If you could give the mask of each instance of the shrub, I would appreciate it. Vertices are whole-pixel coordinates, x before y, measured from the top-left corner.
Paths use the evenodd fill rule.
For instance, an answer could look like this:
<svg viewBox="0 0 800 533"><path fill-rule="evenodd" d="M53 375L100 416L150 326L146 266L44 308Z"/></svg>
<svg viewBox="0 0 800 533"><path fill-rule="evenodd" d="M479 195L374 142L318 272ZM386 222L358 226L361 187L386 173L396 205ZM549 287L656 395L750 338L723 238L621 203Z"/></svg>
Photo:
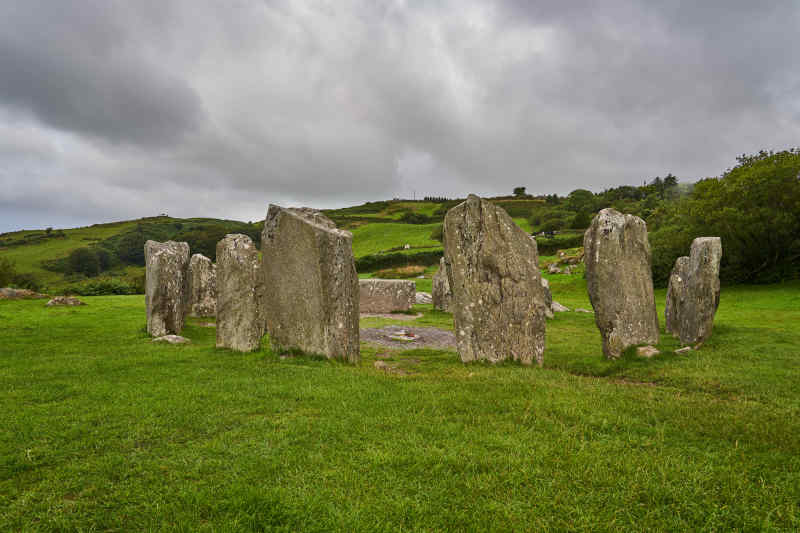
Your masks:
<svg viewBox="0 0 800 533"><path fill-rule="evenodd" d="M440 242L443 242L443 224L438 224L433 230L430 235L430 239L433 240Z"/></svg>
<svg viewBox="0 0 800 533"><path fill-rule="evenodd" d="M68 273L81 273L87 276L96 276L100 271L100 264L96 253L88 248L84 247L73 250L68 256L67 261Z"/></svg>
<svg viewBox="0 0 800 533"><path fill-rule="evenodd" d="M42 284L38 278L32 273L18 273L14 278L12 283L16 288L33 290L34 291L38 291L42 289Z"/></svg>
<svg viewBox="0 0 800 533"><path fill-rule="evenodd" d="M356 268L358 272L373 272L377 270L400 266L419 265L433 265L438 263L443 254L442 250L430 251L411 253L372 254L360 257L356 261Z"/></svg>
<svg viewBox="0 0 800 533"><path fill-rule="evenodd" d="M83 296L115 295L129 295L138 293L136 288L126 281L116 278L98 278L69 286L64 292L68 294L75 294Z"/></svg>
<svg viewBox="0 0 800 533"><path fill-rule="evenodd" d="M0 287L6 287L10 285L17 275L16 266L12 261L6 258L0 257Z"/></svg>

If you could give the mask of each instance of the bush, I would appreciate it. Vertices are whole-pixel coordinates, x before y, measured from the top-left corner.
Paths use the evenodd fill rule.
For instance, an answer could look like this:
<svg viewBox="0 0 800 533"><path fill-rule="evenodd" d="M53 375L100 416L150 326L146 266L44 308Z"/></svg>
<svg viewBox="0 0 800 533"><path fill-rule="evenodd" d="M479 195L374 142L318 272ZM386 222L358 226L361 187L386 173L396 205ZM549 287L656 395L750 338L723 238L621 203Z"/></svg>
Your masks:
<svg viewBox="0 0 800 533"><path fill-rule="evenodd" d="M374 254L363 256L355 261L357 272L373 272L377 270L395 267L415 265L433 265L438 263L443 254L443 250L411 253L406 253Z"/></svg>
<svg viewBox="0 0 800 533"><path fill-rule="evenodd" d="M13 281L17 275L16 266L12 261L6 258L0 257L0 287L8 287Z"/></svg>
<svg viewBox="0 0 800 533"><path fill-rule="evenodd" d="M84 296L115 295L126 295L137 294L136 287L125 281L117 278L100 278L69 286L65 291L66 294L74 294Z"/></svg>
<svg viewBox="0 0 800 533"><path fill-rule="evenodd" d="M427 224L431 222L431 219L427 216L423 214L410 211L405 211L399 219L399 223L400 222L411 224Z"/></svg>
<svg viewBox="0 0 800 533"><path fill-rule="evenodd" d="M91 249L85 247L73 250L68 256L67 263L68 273L81 273L89 277L97 275L101 269L97 254Z"/></svg>
<svg viewBox="0 0 800 533"><path fill-rule="evenodd" d="M40 280L32 273L17 273L12 283L16 288L27 289L38 292L42 287Z"/></svg>

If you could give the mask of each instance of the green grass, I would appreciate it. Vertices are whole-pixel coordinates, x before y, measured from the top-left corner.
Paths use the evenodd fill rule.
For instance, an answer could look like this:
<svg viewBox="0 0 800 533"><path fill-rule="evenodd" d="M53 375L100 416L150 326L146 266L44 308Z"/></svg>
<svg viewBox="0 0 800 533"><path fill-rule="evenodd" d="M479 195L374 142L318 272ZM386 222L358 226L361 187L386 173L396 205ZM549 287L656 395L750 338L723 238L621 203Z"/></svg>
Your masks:
<svg viewBox="0 0 800 533"><path fill-rule="evenodd" d="M145 334L142 296L86 298L86 307L48 309L42 301L0 301L0 531L124 530L185 531L567 530L588 531L797 531L800 522L800 283L765 287L724 287L713 337L701 350L682 356L667 353L650 360L604 361L592 315L560 314L548 324L545 368L460 363L454 351L415 350L393 353L388 362L409 372L404 376L388 374L372 366L379 349L364 346L362 364L354 366L305 357L281 360L266 348L246 355L214 348L214 331L193 320L183 333L194 341L188 346L154 345ZM589 307L581 276L549 276L555 299L571 307ZM414 324L453 327L450 315L417 305L425 315ZM661 348L677 347L673 339L663 338Z"/></svg>
<svg viewBox="0 0 800 533"><path fill-rule="evenodd" d="M442 249L442 243L429 238L437 224L414 224L392 223L376 223L361 226L352 230L353 236L353 251L356 258L385 251L408 244L415 248L424 248L432 250Z"/></svg>

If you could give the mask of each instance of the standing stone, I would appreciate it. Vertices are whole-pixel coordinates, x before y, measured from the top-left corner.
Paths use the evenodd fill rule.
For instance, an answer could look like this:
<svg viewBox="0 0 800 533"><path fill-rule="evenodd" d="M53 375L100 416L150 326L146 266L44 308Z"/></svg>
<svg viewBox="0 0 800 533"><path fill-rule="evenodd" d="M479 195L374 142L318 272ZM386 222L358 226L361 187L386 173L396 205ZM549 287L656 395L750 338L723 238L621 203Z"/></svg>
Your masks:
<svg viewBox="0 0 800 533"><path fill-rule="evenodd" d="M184 242L168 241L164 243L148 240L144 248L146 267L145 298L147 318L147 332L154 337L160 337L169 334L179 335L184 325L187 293L187 274L189 259L189 245Z"/></svg>
<svg viewBox="0 0 800 533"><path fill-rule="evenodd" d="M552 306L553 302L552 295L549 285L549 281L545 278L541 276L541 283L543 290L544 302L545 308L544 313L547 318L554 318L554 313Z"/></svg>
<svg viewBox="0 0 800 533"><path fill-rule="evenodd" d="M450 287L447 271L447 264L443 256L440 260L440 265L432 280L432 295L434 308L441 311L449 311L451 305L452 293Z"/></svg>
<svg viewBox="0 0 800 533"><path fill-rule="evenodd" d="M717 237L699 237L693 240L689 257L681 257L677 259L669 280L665 312L667 331L680 338L681 343L699 346L709 338L712 332L714 317L719 304L720 291L719 268L722 252L721 239Z"/></svg>
<svg viewBox="0 0 800 533"><path fill-rule="evenodd" d="M409 311L416 300L416 285L413 281L407 280L365 279L359 279L359 305L361 313L391 313L397 311Z"/></svg>
<svg viewBox="0 0 800 533"><path fill-rule="evenodd" d="M449 210L444 221L445 258L452 296L451 307L454 317L458 353L463 362L482 360L497 362L511 359L527 364L542 364L545 344L545 298L540 279L537 245L525 232L518 227L503 209L474 195L469 195L467 200Z"/></svg>
<svg viewBox="0 0 800 533"><path fill-rule="evenodd" d="M218 243L216 250L217 263L216 346L244 352L257 350L260 346L260 340L263 334L263 325L259 311L260 270L257 249L250 238L242 234L228 234Z"/></svg>
<svg viewBox="0 0 800 533"><path fill-rule="evenodd" d="M352 233L337 229L332 221L316 210L305 208L286 208L270 205L266 218L262 235L263 308L268 332L274 350L294 349L356 363L360 360L359 345L359 286L352 249Z"/></svg>
<svg viewBox="0 0 800 533"><path fill-rule="evenodd" d="M213 317L216 313L216 266L212 263L210 259L201 254L193 254L189 260L188 278L189 296L187 300L189 305L189 314L193 316L202 317Z"/></svg>
<svg viewBox="0 0 800 533"><path fill-rule="evenodd" d="M618 358L627 347L642 344L658 344L659 328L654 296L651 267L651 256L645 221L633 215L624 215L613 209L608 208L601 211L596 215L584 236L584 240L587 286L591 303L595 311L595 320L602 337L603 353L609 358Z"/></svg>

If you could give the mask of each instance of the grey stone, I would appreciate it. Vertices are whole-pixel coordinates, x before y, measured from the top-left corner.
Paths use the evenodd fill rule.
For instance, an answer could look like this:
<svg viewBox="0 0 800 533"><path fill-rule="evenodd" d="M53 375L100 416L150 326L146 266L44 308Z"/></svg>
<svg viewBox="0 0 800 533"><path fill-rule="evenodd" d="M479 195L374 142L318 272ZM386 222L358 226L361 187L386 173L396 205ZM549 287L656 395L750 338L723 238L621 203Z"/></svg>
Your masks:
<svg viewBox="0 0 800 533"><path fill-rule="evenodd" d="M584 237L584 242L587 286L590 300L595 312L595 320L602 337L603 352L607 358L618 358L627 347L644 344L657 344L659 337L658 320L654 296L651 268L651 257L646 225L641 218L631 215L624 215L613 209L603 209L594 218Z"/></svg>
<svg viewBox="0 0 800 533"><path fill-rule="evenodd" d="M47 302L46 306L82 306L86 304L77 298L69 296L57 296Z"/></svg>
<svg viewBox="0 0 800 533"><path fill-rule="evenodd" d="M338 358L356 363L360 360L359 345L359 286L352 249L352 234L336 228L334 223L319 212L307 208L295 209L270 205L262 234L262 270L264 278L263 306L267 328L273 347L278 351L291 348L332 358Z"/></svg>
<svg viewBox="0 0 800 533"><path fill-rule="evenodd" d="M559 274L562 272L558 265L554 263L553 263L548 266L548 273L551 274Z"/></svg>
<svg viewBox="0 0 800 533"><path fill-rule="evenodd" d="M692 352L692 347L690 346L686 346L679 349L674 350L674 353L679 354L685 354L690 352L691 350Z"/></svg>
<svg viewBox="0 0 800 533"><path fill-rule="evenodd" d="M190 257L188 272L188 311L191 316L204 317L212 317L216 315L216 267L210 259L201 254L194 254Z"/></svg>
<svg viewBox="0 0 800 533"><path fill-rule="evenodd" d="M260 341L263 334L263 322L259 309L259 295L261 279L258 251L249 236L241 234L229 234L219 241L216 248L217 265L216 346L244 352L257 350L260 346Z"/></svg>
<svg viewBox="0 0 800 533"><path fill-rule="evenodd" d="M571 310L570 309L556 301L552 301L551 308L551 309L554 313L557 312L568 312Z"/></svg>
<svg viewBox="0 0 800 533"><path fill-rule="evenodd" d="M435 309L442 311L449 311L452 298L447 270L447 263L443 256L440 260L440 265L432 280L432 289L433 305Z"/></svg>
<svg viewBox="0 0 800 533"><path fill-rule="evenodd" d="M651 358L656 355L660 354L659 350L653 346L648 345L646 346L642 346L637 348L637 353L636 351L638 357L647 358Z"/></svg>
<svg viewBox="0 0 800 533"><path fill-rule="evenodd" d="M504 209L470 194L466 201L450 209L445 217L443 230L448 279L452 293L451 308L454 318L458 352L463 362L482 360L496 362L511 359L527 364L542 364L545 345L545 297L538 265L537 243L517 226Z"/></svg>
<svg viewBox="0 0 800 533"><path fill-rule="evenodd" d="M417 291L415 294L415 304L431 304L433 300L432 298L432 294L427 292Z"/></svg>
<svg viewBox="0 0 800 533"><path fill-rule="evenodd" d="M415 302L416 286L414 282L409 280L363 279L359 279L359 308L361 313L390 313L398 311L409 311Z"/></svg>
<svg viewBox="0 0 800 533"><path fill-rule="evenodd" d="M48 295L37 293L33 291L26 289L0 288L0 300L32 299L39 299L48 298Z"/></svg>
<svg viewBox="0 0 800 533"><path fill-rule="evenodd" d="M147 332L154 337L161 337L168 334L179 334L184 326L187 292L187 274L189 259L189 245L184 242L168 241L164 243L148 240L145 244L146 279L145 296L147 319Z"/></svg>
<svg viewBox="0 0 800 533"><path fill-rule="evenodd" d="M714 317L719 304L720 292L719 269L722 252L721 239L717 237L698 237L692 242L690 256L678 258L670 276L665 309L666 330L680 339L682 343L699 346L709 338L712 332Z"/></svg>
<svg viewBox="0 0 800 533"><path fill-rule="evenodd" d="M584 308L575 308L574 312L579 313L587 313L591 314L593 312L589 310Z"/></svg>
<svg viewBox="0 0 800 533"><path fill-rule="evenodd" d="M553 301L552 296L549 285L549 281L545 278L541 277L540 281L543 289L544 301L545 309L544 307L545 316L548 318L554 318L554 312L552 308Z"/></svg>
<svg viewBox="0 0 800 533"><path fill-rule="evenodd" d="M153 339L152 342L166 342L170 344L184 344L191 343L190 339L183 337L179 335L170 334L168 335L161 336Z"/></svg>

